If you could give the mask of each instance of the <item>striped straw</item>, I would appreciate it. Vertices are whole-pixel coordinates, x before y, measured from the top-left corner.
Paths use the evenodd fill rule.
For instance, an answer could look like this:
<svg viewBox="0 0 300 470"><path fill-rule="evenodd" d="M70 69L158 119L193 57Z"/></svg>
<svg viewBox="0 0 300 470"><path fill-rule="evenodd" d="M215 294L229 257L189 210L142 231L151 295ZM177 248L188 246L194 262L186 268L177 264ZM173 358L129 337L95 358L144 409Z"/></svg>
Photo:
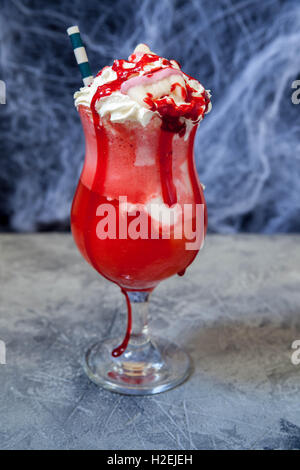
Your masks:
<svg viewBox="0 0 300 470"><path fill-rule="evenodd" d="M68 36L69 35L74 52L76 60L80 70L82 77L84 85L87 86L93 81L93 75L92 75L85 48L83 45L78 26L72 26L67 29Z"/></svg>

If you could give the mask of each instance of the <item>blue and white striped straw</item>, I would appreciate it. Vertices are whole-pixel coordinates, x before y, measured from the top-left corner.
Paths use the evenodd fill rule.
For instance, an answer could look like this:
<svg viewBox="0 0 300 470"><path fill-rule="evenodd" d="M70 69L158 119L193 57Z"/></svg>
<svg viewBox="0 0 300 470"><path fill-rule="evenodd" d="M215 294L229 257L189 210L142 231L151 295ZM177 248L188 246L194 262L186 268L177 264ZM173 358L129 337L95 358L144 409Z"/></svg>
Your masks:
<svg viewBox="0 0 300 470"><path fill-rule="evenodd" d="M80 35L79 27L77 26L72 26L67 29L67 32L70 38L72 46L74 51L75 57L81 73L84 85L87 86L93 81L93 77L88 60L87 54Z"/></svg>

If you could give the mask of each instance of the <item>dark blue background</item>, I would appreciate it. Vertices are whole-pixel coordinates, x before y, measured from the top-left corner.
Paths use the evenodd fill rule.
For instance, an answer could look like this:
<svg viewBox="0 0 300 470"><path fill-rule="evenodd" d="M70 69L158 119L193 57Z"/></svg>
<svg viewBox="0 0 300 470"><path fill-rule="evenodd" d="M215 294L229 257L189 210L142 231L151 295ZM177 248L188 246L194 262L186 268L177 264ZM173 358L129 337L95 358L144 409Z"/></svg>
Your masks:
<svg viewBox="0 0 300 470"><path fill-rule="evenodd" d="M300 231L300 199L299 195L300 157L300 107L291 103L291 83L300 76L300 3L296 0L74 0L45 1L36 0L0 0L0 78L7 83L7 105L0 105L0 230L30 231L68 228L70 204L83 161L84 142L79 119L73 104L73 93L82 83L65 29L70 25L79 24L94 73L117 58L126 58L138 42L145 42L160 55L178 60L188 74L195 76L213 93L213 111L200 126L196 144L196 159L201 180L206 186L210 230L223 233L241 231L270 233Z"/></svg>

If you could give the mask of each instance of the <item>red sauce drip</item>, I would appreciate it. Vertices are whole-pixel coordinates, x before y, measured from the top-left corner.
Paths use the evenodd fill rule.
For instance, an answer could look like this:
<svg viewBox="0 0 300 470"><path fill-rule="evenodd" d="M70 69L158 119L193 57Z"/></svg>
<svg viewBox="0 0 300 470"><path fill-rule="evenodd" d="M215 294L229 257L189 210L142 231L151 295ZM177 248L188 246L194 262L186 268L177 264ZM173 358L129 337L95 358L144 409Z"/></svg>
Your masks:
<svg viewBox="0 0 300 470"><path fill-rule="evenodd" d="M128 316L127 324L127 328L125 336L121 344L111 352L113 357L118 357L122 355L125 351L127 348L130 338L132 326L132 310L130 300L128 294L125 289L121 289L121 290L124 295L126 299L127 307L127 318Z"/></svg>
<svg viewBox="0 0 300 470"><path fill-rule="evenodd" d="M159 145L160 174L161 180L162 192L164 203L170 207L177 203L177 197L176 188L173 181L172 170L173 159L172 158L172 143L174 134L172 132L161 130Z"/></svg>
<svg viewBox="0 0 300 470"><path fill-rule="evenodd" d="M184 276L186 271L186 268L184 269L176 274L178 274L178 276Z"/></svg>

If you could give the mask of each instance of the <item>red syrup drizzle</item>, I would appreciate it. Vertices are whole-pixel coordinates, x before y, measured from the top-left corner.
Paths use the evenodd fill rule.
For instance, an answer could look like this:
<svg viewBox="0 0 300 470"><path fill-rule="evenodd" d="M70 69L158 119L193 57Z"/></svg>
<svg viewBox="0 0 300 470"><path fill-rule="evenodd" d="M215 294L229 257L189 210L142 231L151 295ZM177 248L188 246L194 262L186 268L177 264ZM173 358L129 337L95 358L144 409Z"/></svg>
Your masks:
<svg viewBox="0 0 300 470"><path fill-rule="evenodd" d="M160 173L162 192L164 203L170 207L177 203L177 197L176 188L173 181L172 170L172 165L173 161L172 154L172 149L173 133L168 131L161 130L161 133L159 143L159 151Z"/></svg>
<svg viewBox="0 0 300 470"><path fill-rule="evenodd" d="M178 274L177 272L178 276L184 276L186 271L186 268L184 269L183 270L178 272Z"/></svg>
<svg viewBox="0 0 300 470"><path fill-rule="evenodd" d="M162 131L159 145L161 182L164 203L171 206L177 202L177 195L172 176L172 142L174 134L184 135L186 127L183 117L197 122L207 110L209 99L205 91L199 98L192 95L195 90L186 83L186 91L178 82L172 86L172 91L179 85L182 96L189 103L177 105L172 98L166 97L154 100L150 92L144 101L152 111L157 111L162 119ZM124 67L125 60L116 60L111 69L117 73L117 80L99 86L91 101L91 108L97 143L97 165L90 198L92 199L95 189L101 193L104 185L107 162L108 142L104 127L100 124L100 117L96 109L96 104L99 99L119 90L123 82L136 75L143 70L144 66L160 59L156 54L144 54L136 63L135 67L129 69ZM123 342L111 352L113 357L119 357L124 353L129 343L132 326L132 310L130 300L126 290L119 286L126 299L128 320L126 333ZM192 159L192 163L189 162L189 170L193 187L199 193L200 201L202 200L197 179L195 173L192 148L188 159ZM85 237L86 250L89 259L94 268L104 277L111 281L108 277L101 272L91 256L89 237ZM88 204L87 221L91 221L93 216L94 204ZM171 62L166 59L162 59L162 65L173 68ZM145 75L151 76L155 72L162 69L162 66L158 66ZM186 268L177 274L183 277ZM136 56L132 53L130 60L135 60ZM101 74L101 70L96 76Z"/></svg>
<svg viewBox="0 0 300 470"><path fill-rule="evenodd" d="M126 299L127 307L127 327L125 336L121 344L111 352L113 357L118 357L122 355L125 351L127 348L130 338L132 327L132 310L130 300L127 292L125 289L121 289L121 290L124 295Z"/></svg>

